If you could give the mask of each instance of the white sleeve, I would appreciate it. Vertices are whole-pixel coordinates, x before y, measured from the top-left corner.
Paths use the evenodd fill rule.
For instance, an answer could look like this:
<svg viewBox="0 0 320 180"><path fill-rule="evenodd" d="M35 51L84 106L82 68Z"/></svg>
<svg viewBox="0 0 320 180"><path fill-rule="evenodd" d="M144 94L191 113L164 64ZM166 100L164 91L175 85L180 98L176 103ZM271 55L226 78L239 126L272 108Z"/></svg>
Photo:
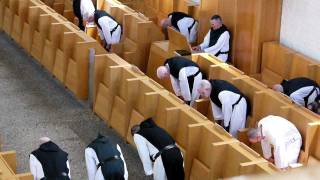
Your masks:
<svg viewBox="0 0 320 180"><path fill-rule="evenodd" d="M204 51L208 53L209 51L211 54L215 54L218 53L229 39L230 37L229 33L227 31L223 33L219 38L216 44L210 47L203 49Z"/></svg>
<svg viewBox="0 0 320 180"><path fill-rule="evenodd" d="M179 81L181 93L181 95L184 99L186 101L191 101L191 94L189 86L188 77L187 78L186 68L182 68L179 73Z"/></svg>
<svg viewBox="0 0 320 180"><path fill-rule="evenodd" d="M203 50L207 48L208 48L210 39L210 29L209 31L206 35L202 44L200 44L201 51L202 50Z"/></svg>
<svg viewBox="0 0 320 180"><path fill-rule="evenodd" d="M123 155L121 149L119 145L117 143L117 150L119 151L120 155L121 158L124 164L124 179L127 180L128 178L128 173L126 163Z"/></svg>
<svg viewBox="0 0 320 180"><path fill-rule="evenodd" d="M179 80L177 79L171 75L170 74L171 83L174 91L176 95L177 96L181 96L181 91L180 87Z"/></svg>
<svg viewBox="0 0 320 180"><path fill-rule="evenodd" d="M266 140L262 140L261 143L261 145L263 153L264 158L269 159L271 156L272 158L271 148L270 143Z"/></svg>
<svg viewBox="0 0 320 180"><path fill-rule="evenodd" d="M87 170L88 178L88 180L95 180L95 178L97 170L97 163L94 158L93 156L95 153L95 151L91 148L86 148L85 151L85 158Z"/></svg>
<svg viewBox="0 0 320 180"><path fill-rule="evenodd" d="M93 16L94 14L95 8L93 4L92 0L81 0L80 4L80 8L83 19L86 20L90 17L88 16Z"/></svg>
<svg viewBox="0 0 320 180"><path fill-rule="evenodd" d="M34 178L34 180L40 179L44 177L44 174L41 163L38 160L33 154L30 154L29 164L30 168L30 170Z"/></svg>
<svg viewBox="0 0 320 180"><path fill-rule="evenodd" d="M230 97L228 96L227 98L226 95L229 95L229 93L224 96L222 95L221 95L223 93L220 93L220 94L218 97L222 105L222 109L224 125L226 127L228 127L230 124L232 113L232 105L230 100L229 99ZM225 98L227 99L224 99Z"/></svg>
<svg viewBox="0 0 320 180"><path fill-rule="evenodd" d="M68 159L67 162L66 162L68 170L69 170L68 175L71 180L71 171L69 161Z"/></svg>
<svg viewBox="0 0 320 180"><path fill-rule="evenodd" d="M276 143L276 145L274 147L274 159L276 167L281 168L285 168L289 166L287 165L289 165L287 160L286 159L286 155L287 157L286 153L287 153L283 143Z"/></svg>
<svg viewBox="0 0 320 180"><path fill-rule="evenodd" d="M177 25L179 28L181 34L186 37L188 42L190 41L190 36L188 28L187 23L188 22L186 18L186 20L184 19L180 19L182 20L178 21Z"/></svg>
<svg viewBox="0 0 320 180"><path fill-rule="evenodd" d="M111 40L112 42L111 36L111 32L109 31L111 31L108 23L106 19L107 18L102 17L104 18L100 18L98 21L99 24L102 30L104 38L107 44L110 44Z"/></svg>
<svg viewBox="0 0 320 180"><path fill-rule="evenodd" d="M137 148L138 152L139 155L143 165L144 170L146 175L152 175L153 173L152 160L151 162L149 150L147 146L145 138L135 133L133 138Z"/></svg>
<svg viewBox="0 0 320 180"><path fill-rule="evenodd" d="M97 26L99 36L101 40L104 40L104 36L102 30L98 27Z"/></svg>

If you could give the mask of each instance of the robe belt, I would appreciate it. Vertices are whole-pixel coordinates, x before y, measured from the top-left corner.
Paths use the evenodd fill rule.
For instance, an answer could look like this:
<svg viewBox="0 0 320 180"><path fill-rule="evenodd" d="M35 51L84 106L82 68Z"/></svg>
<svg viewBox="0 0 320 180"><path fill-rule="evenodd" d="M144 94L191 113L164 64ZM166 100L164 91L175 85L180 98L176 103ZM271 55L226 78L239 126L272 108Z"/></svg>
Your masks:
<svg viewBox="0 0 320 180"><path fill-rule="evenodd" d="M190 95L192 96L193 87L194 83L194 78L201 73L200 68L196 73L187 77L189 85Z"/></svg>
<svg viewBox="0 0 320 180"><path fill-rule="evenodd" d="M228 54L230 52L228 51L222 52L220 51L216 53L215 56L217 57L221 54Z"/></svg>
<svg viewBox="0 0 320 180"><path fill-rule="evenodd" d="M191 26L189 27L188 28L189 36L191 32L191 30L194 26L197 21L198 20L194 20Z"/></svg>
<svg viewBox="0 0 320 180"><path fill-rule="evenodd" d="M237 101L233 104L232 105L232 112L234 110L234 106L238 104L240 103L238 102L240 102L243 97L244 99L244 96L240 95L240 96Z"/></svg>
<svg viewBox="0 0 320 180"><path fill-rule="evenodd" d="M120 157L117 155L104 159L101 163L100 161L98 165L97 164L97 169L105 164L110 161L116 160L120 160Z"/></svg>
<svg viewBox="0 0 320 180"><path fill-rule="evenodd" d="M318 87L315 86L306 97L304 97L305 106L307 109L308 104L308 100L311 95L312 95L314 91L316 91ZM319 95L319 93L317 90L317 95Z"/></svg>
<svg viewBox="0 0 320 180"><path fill-rule="evenodd" d="M122 33L122 27L119 23L110 31L111 37L112 35L116 30L118 27L119 25L121 29L121 35Z"/></svg>
<svg viewBox="0 0 320 180"><path fill-rule="evenodd" d="M158 150L160 151L153 156L150 156L151 161L153 162L157 161L156 160L163 152L177 147L175 144L171 144L166 146L162 149L160 150Z"/></svg>

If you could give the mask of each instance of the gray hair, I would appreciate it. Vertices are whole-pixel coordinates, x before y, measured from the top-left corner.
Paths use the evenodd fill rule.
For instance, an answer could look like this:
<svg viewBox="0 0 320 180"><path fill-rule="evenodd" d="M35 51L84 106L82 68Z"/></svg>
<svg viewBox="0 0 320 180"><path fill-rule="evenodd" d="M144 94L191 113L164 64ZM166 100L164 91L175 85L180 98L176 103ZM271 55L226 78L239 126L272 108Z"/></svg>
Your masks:
<svg viewBox="0 0 320 180"><path fill-rule="evenodd" d="M211 85L211 83L207 80L201 80L200 85L200 87L201 89L212 88Z"/></svg>
<svg viewBox="0 0 320 180"><path fill-rule="evenodd" d="M261 128L257 127L259 128L252 128L248 131L247 136L248 134L249 139L253 139L259 137L257 136L262 136L261 132Z"/></svg>
<svg viewBox="0 0 320 180"><path fill-rule="evenodd" d="M140 125L134 125L131 129L131 134L132 136L140 131Z"/></svg>
<svg viewBox="0 0 320 180"><path fill-rule="evenodd" d="M276 84L273 86L273 90L280 92L284 93L282 92L284 92L283 87L281 84Z"/></svg>

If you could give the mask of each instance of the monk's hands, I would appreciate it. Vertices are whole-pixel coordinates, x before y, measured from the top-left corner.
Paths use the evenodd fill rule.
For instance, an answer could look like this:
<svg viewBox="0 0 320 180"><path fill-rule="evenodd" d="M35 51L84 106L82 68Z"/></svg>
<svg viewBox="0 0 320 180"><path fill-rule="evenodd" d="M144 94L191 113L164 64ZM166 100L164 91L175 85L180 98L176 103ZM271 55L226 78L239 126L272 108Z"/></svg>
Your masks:
<svg viewBox="0 0 320 180"><path fill-rule="evenodd" d="M178 96L178 98L182 100L183 102L184 100L184 98L182 96Z"/></svg>
<svg viewBox="0 0 320 180"><path fill-rule="evenodd" d="M271 158L267 159L270 163L274 163L274 158L273 157L269 157Z"/></svg>
<svg viewBox="0 0 320 180"><path fill-rule="evenodd" d="M195 46L191 48L193 49L191 50L196 51L200 51L201 50L200 46Z"/></svg>

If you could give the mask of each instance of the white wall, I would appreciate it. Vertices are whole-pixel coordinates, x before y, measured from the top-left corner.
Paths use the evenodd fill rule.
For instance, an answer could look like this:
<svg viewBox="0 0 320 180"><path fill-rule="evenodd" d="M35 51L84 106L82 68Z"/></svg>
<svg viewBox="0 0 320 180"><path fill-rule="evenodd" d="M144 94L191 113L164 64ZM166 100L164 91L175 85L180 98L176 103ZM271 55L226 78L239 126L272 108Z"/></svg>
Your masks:
<svg viewBox="0 0 320 180"><path fill-rule="evenodd" d="M282 18L281 23L281 27L280 42L286 46L291 48L298 52L299 52L320 62L320 0L283 0Z"/></svg>

